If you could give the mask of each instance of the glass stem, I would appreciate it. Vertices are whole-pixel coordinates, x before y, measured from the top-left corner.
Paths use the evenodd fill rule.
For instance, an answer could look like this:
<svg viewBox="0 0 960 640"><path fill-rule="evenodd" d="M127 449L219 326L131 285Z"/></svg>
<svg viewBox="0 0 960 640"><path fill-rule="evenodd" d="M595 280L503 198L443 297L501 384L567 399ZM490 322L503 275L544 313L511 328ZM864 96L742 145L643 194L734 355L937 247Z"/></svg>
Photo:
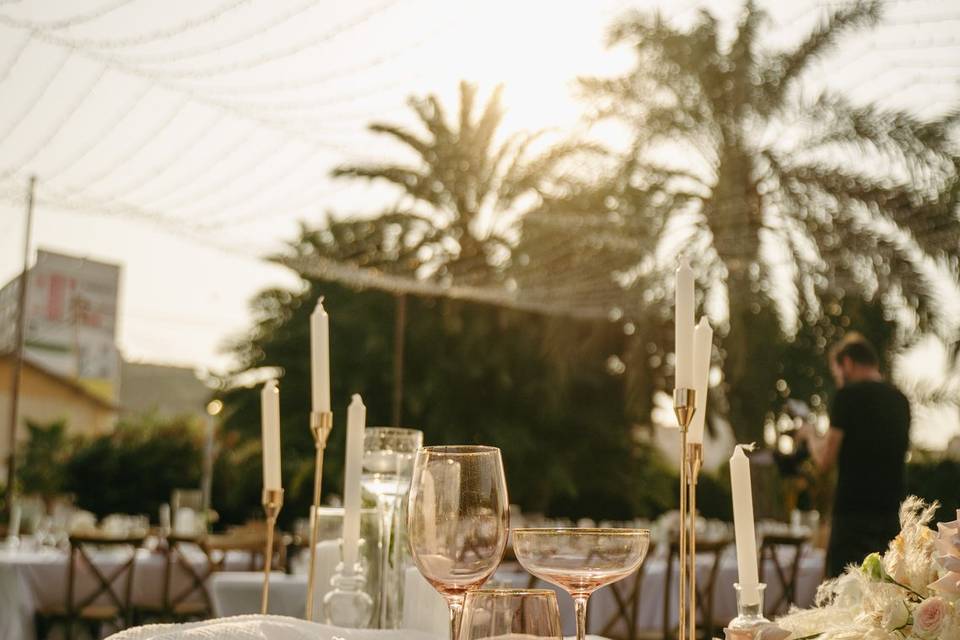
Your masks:
<svg viewBox="0 0 960 640"><path fill-rule="evenodd" d="M395 502L392 496L379 496L378 499L381 518L380 547L380 562L381 566L380 585L380 597L379 628L384 629L393 628L391 623L392 609L390 602L390 595L394 589L390 552L392 544L394 512Z"/></svg>
<svg viewBox="0 0 960 640"><path fill-rule="evenodd" d="M577 633L577 640L585 640L586 636L586 618L589 595L576 595L574 596Z"/></svg>
<svg viewBox="0 0 960 640"><path fill-rule="evenodd" d="M461 621L463 609L463 596L448 598L450 626L450 640L459 640Z"/></svg>

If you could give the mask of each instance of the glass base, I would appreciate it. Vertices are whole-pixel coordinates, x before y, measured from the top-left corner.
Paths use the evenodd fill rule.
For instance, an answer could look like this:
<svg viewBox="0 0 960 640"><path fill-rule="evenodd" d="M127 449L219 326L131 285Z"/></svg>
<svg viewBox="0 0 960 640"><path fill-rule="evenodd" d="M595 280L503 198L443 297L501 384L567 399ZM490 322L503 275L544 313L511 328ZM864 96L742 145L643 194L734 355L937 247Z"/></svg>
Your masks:
<svg viewBox="0 0 960 640"><path fill-rule="evenodd" d="M372 597L364 591L366 577L359 562L354 568L353 573L346 574L342 562L331 580L333 590L327 593L323 600L327 622L336 626L348 628L365 628L369 626L374 608L374 602Z"/></svg>

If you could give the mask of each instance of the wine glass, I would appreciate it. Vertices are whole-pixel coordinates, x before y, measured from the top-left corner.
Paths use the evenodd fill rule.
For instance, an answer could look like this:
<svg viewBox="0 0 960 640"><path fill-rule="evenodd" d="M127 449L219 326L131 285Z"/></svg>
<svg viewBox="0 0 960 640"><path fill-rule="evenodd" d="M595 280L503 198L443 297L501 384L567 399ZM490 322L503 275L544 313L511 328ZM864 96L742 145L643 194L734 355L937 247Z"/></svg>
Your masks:
<svg viewBox="0 0 960 640"><path fill-rule="evenodd" d="M494 447L474 446L441 446L420 448L415 461L408 508L408 533L411 550L417 568L424 577L447 601L450 611L451 640L458 640L460 622L465 595L483 585L495 571L500 562L507 543L509 523L509 503L500 450Z"/></svg>
<svg viewBox="0 0 960 640"><path fill-rule="evenodd" d="M380 427L365 428L361 481L363 491L374 498L381 518L379 546L380 554L380 583L378 627L383 629L394 628L398 625L402 604L400 597L402 589L402 545L398 543L401 533L395 523L397 508L409 490L415 453L423 444L423 432L415 429Z"/></svg>
<svg viewBox="0 0 960 640"><path fill-rule="evenodd" d="M513 548L518 561L531 574L566 590L574 599L576 610L577 640L584 640L586 633L586 614L589 597L596 589L624 578L635 572L646 556L649 545L649 530L629 529L570 528L548 529L523 528L513 530Z"/></svg>
<svg viewBox="0 0 960 640"><path fill-rule="evenodd" d="M517 639L550 638L557 640L562 638L556 592L546 589L482 589L469 592L466 596L461 629L461 640L483 640L495 638L505 639L510 638Z"/></svg>

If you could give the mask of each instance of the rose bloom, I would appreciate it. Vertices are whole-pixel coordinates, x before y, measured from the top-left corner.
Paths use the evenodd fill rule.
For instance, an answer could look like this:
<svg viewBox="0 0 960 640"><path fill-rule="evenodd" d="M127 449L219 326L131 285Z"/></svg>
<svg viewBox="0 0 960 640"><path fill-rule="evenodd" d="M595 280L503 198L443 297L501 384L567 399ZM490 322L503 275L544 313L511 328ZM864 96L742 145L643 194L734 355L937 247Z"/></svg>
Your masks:
<svg viewBox="0 0 960 640"><path fill-rule="evenodd" d="M936 640L941 632L948 623L952 627L953 618L951 605L943 598L936 596L925 600L914 610L913 635L925 640Z"/></svg>
<svg viewBox="0 0 960 640"><path fill-rule="evenodd" d="M903 600L898 599L890 602L886 605L882 614L881 625L886 631L893 631L901 628L907 625L910 616L910 612L908 606Z"/></svg>

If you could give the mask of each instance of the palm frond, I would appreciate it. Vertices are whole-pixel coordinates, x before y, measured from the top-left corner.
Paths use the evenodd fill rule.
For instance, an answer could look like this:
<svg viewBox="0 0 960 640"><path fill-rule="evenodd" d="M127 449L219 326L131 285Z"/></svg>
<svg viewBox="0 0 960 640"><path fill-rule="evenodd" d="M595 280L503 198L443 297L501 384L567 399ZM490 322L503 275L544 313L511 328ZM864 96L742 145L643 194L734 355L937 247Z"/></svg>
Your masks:
<svg viewBox="0 0 960 640"><path fill-rule="evenodd" d="M832 13L824 25L819 26L798 46L791 51L782 53L771 58L761 73L763 92L765 96L764 104L768 113L777 108L790 85L795 81L812 62L827 52L848 32L876 25L880 20L882 13L882 2L878 0L859 1L853 4L839 9Z"/></svg>
<svg viewBox="0 0 960 640"><path fill-rule="evenodd" d="M384 123L372 123L368 126L368 130L374 133L384 134L392 137L412 148L422 157L427 161L431 152L431 146L429 142L422 139L398 126Z"/></svg>

